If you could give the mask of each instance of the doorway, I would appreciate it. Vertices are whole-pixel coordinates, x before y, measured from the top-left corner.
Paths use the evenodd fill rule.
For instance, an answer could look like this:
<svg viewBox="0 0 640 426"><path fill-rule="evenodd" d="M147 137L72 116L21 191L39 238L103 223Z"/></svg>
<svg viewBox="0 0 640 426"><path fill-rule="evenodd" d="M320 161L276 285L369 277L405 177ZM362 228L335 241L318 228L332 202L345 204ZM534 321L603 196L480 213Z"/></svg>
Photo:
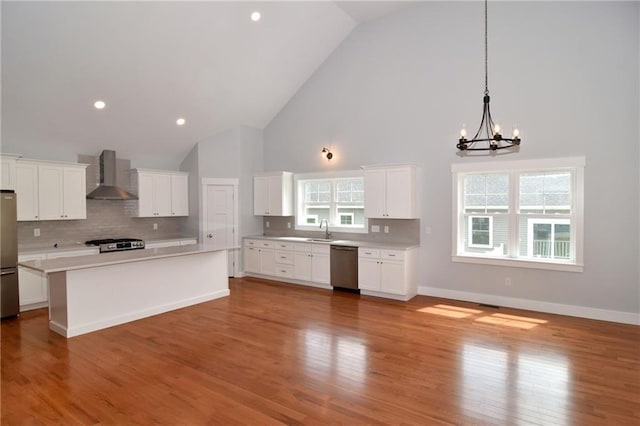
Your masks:
<svg viewBox="0 0 640 426"><path fill-rule="evenodd" d="M235 247L228 250L228 276L236 276L239 262L238 201L238 179L231 179L202 178L202 211L200 225L200 241L204 244L217 248Z"/></svg>

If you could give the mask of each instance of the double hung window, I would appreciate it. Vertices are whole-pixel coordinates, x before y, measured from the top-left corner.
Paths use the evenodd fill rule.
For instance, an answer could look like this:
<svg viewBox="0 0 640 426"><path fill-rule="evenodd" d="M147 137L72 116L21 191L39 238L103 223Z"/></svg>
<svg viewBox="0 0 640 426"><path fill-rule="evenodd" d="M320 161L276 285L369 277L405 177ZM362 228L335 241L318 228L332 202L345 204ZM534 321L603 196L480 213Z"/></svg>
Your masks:
<svg viewBox="0 0 640 426"><path fill-rule="evenodd" d="M453 215L453 260L457 261L577 271L582 271L583 193L584 157L543 160L528 160L493 163L452 164L454 198Z"/></svg>
<svg viewBox="0 0 640 426"><path fill-rule="evenodd" d="M345 172L338 174L327 175L323 174L301 174L295 176L296 196L296 229L311 229L316 230L321 221L326 220L331 228L341 228L345 232L366 232L366 221L364 215L364 178L361 172Z"/></svg>

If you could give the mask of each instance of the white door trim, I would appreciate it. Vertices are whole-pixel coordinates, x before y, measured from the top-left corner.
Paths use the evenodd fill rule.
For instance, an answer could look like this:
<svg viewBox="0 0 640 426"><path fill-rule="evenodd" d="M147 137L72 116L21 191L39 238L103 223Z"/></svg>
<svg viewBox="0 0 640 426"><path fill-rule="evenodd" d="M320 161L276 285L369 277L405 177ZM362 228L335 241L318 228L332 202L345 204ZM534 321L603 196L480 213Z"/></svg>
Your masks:
<svg viewBox="0 0 640 426"><path fill-rule="evenodd" d="M230 276L239 276L240 233L239 230L239 199L238 195L239 183L239 179L229 178L201 178L201 198L199 232L199 240L202 242L206 241L205 228L205 223L207 203L207 194L206 189L208 185L233 186L234 211L233 218L233 226L234 230L233 245L235 248L229 250L233 257L233 270L230 270Z"/></svg>

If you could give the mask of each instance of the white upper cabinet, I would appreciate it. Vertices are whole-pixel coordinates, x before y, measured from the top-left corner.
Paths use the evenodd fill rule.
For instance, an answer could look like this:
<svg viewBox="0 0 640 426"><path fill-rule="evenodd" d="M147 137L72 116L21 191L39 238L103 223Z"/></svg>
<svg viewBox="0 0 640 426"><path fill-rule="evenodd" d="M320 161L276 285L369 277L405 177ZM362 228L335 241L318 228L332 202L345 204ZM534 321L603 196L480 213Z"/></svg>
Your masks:
<svg viewBox="0 0 640 426"><path fill-rule="evenodd" d="M364 166L365 188L365 217L372 218L412 219L418 218L417 197L417 166L410 164L399 164L397 165L386 165Z"/></svg>
<svg viewBox="0 0 640 426"><path fill-rule="evenodd" d="M293 174L289 172L275 172L273 173L266 173L254 176L254 215L263 216L293 216Z"/></svg>
<svg viewBox="0 0 640 426"><path fill-rule="evenodd" d="M16 164L16 190L18 202L18 221L86 219L86 164L44 162L29 160L19 160Z"/></svg>
<svg viewBox="0 0 640 426"><path fill-rule="evenodd" d="M21 156L10 154L0 154L0 189L7 190L16 190L16 160Z"/></svg>
<svg viewBox="0 0 640 426"><path fill-rule="evenodd" d="M25 162L16 163L16 186L15 190L17 195L17 221L32 221L39 220L38 183L38 167L37 163Z"/></svg>
<svg viewBox="0 0 640 426"><path fill-rule="evenodd" d="M138 208L136 214L139 217L157 217L188 216L188 173L183 172L135 169L132 176L133 190L138 196Z"/></svg>
<svg viewBox="0 0 640 426"><path fill-rule="evenodd" d="M178 175L174 174L171 177L171 212L172 216L188 216L188 173Z"/></svg>

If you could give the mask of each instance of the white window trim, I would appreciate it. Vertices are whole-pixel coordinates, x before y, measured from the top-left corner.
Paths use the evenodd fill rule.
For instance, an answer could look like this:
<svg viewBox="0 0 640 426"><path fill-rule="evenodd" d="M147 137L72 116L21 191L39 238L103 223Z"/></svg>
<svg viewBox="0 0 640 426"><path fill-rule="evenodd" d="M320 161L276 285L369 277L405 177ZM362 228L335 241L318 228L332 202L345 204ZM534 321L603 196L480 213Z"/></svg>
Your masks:
<svg viewBox="0 0 640 426"><path fill-rule="evenodd" d="M352 213L338 213L338 219L339 223L335 225L342 227L348 227L353 226L354 218L355 220L355 215ZM351 225L345 225L341 223L342 221L342 217L347 217L351 218Z"/></svg>
<svg viewBox="0 0 640 426"><path fill-rule="evenodd" d="M468 228L469 242L468 246L476 248L493 248L493 216L476 214L468 214ZM474 218L489 218L489 244L473 244L473 228L472 223Z"/></svg>
<svg viewBox="0 0 640 426"><path fill-rule="evenodd" d="M328 179L347 178L361 177L364 178L364 174L363 170L346 170L342 171L321 172L303 173L298 173L293 175L294 185L294 230L307 231L325 233L324 229L319 229L318 225L306 225L298 224L297 216L300 209L300 204L303 200L300 200L299 187L298 182L301 180ZM365 234L368 233L368 218L365 216L363 227L345 226L330 225L330 230L332 229L338 232L361 233Z"/></svg>
<svg viewBox="0 0 640 426"><path fill-rule="evenodd" d="M452 261L456 262L552 270L574 272L583 272L584 268L583 252L584 232L584 170L586 162L585 157L565 157L561 158L530 160L523 160L464 163L451 164L453 193L452 202ZM510 257L490 257L458 252L459 247L463 247L463 226L464 215L459 214L459 206L463 205L463 193L460 189L460 175L467 173L482 173L505 172L515 176L523 172L532 171L559 170L572 170L574 174L573 209L571 215L575 257L575 262L560 261L553 259L536 259L521 257L517 257L518 237L517 233L511 232L508 252ZM518 229L517 200L511 194L517 194L518 183L516 179L510 177L510 213L510 229Z"/></svg>
<svg viewBox="0 0 640 426"><path fill-rule="evenodd" d="M527 221L527 250L528 254L527 258L535 259L539 258L533 255L533 245L534 241L533 236L534 236L533 229L534 225L539 224L548 224L552 225L552 235L551 244L553 249L555 241L555 231L554 229L556 224L569 224L571 219L563 218L549 218L529 217ZM545 258L545 260L549 260L549 258Z"/></svg>

